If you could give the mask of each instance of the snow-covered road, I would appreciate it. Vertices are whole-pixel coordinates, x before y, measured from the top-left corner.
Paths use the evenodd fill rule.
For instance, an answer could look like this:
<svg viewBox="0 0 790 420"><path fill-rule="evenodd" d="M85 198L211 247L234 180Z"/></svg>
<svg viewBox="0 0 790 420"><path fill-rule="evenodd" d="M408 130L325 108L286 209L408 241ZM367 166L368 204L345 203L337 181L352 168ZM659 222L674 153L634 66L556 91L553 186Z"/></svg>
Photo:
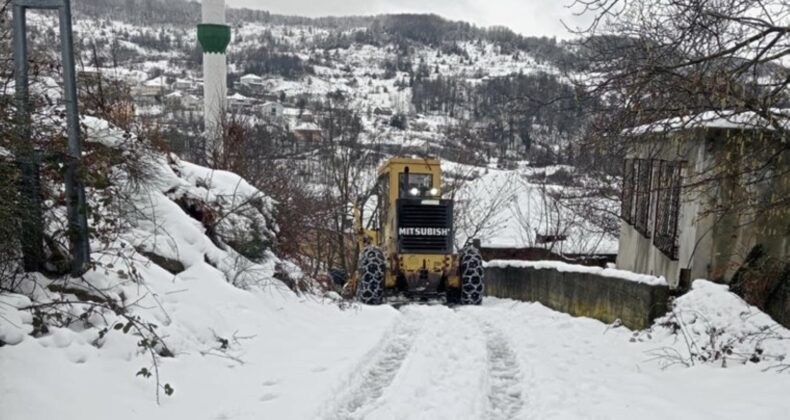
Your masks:
<svg viewBox="0 0 790 420"><path fill-rule="evenodd" d="M790 388L790 375L763 371L766 365L732 365L725 369L712 365L663 369L647 354L659 344L652 342L628 342L633 333L625 328L612 328L596 320L572 317L537 304L487 298L481 307L447 307L439 305L405 305L397 309L387 306L338 309L335 305L275 296L248 294L219 283L196 282L169 310L176 324L200 318L202 323L216 323L211 329L252 337L231 345L230 354L244 363L228 359L223 353L182 352L177 358L163 360L161 376L177 390L158 407L153 402L152 380L133 376L145 362L145 356L134 356L121 341L108 342L103 349L95 349L69 330L57 329L50 340L25 340L18 345L0 349L0 417L5 420L85 419L203 419L212 420L311 419L432 419L786 419L790 404L785 392ZM209 318L187 309L186 304L204 307L217 300L225 302ZM194 293L195 299L212 298L204 303L184 295ZM194 332L206 328L195 324Z"/></svg>
<svg viewBox="0 0 790 420"><path fill-rule="evenodd" d="M611 329L597 321L572 317L549 310L540 305L488 299L483 307L448 308L443 306L410 305L402 307L395 324L348 374L351 378L344 389L332 397L317 417L332 419L662 419L670 418L709 419L744 418L782 419L790 408L780 391L790 386L790 376L761 373L743 366L727 369L710 366L661 371L646 353L650 346L640 343L629 343L630 331L619 328Z"/></svg>
<svg viewBox="0 0 790 420"><path fill-rule="evenodd" d="M354 370L357 379L329 405L325 416L329 419L408 418L457 418L471 415L475 418L488 418L487 411L511 413L522 401L503 397L510 391L503 387L514 381L519 368L507 344L503 341L488 337L477 320L447 307L409 305L401 308L402 314L391 333L385 335L382 340Z"/></svg>

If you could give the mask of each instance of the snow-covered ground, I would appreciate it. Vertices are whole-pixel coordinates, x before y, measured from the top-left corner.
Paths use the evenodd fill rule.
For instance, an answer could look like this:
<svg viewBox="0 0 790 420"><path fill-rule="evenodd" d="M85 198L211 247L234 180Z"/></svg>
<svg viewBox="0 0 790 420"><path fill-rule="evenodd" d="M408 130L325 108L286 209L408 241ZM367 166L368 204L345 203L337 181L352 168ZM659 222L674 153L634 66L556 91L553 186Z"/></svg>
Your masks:
<svg viewBox="0 0 790 420"><path fill-rule="evenodd" d="M161 377L176 390L156 407L152 379L133 376L148 361L133 350L133 337L111 332L101 350L90 345L91 333L58 328L42 339L23 337L20 343L0 349L2 416L3 420L111 418L116 419L418 419L784 419L790 408L785 390L790 389L790 375L764 370L776 362L742 364L731 361L725 369L719 363L664 369L653 353L657 348L682 348L678 338L657 327L650 339L634 340L632 331L552 311L541 305L488 298L482 307L453 308L425 305L338 308L334 303L299 297L275 290L241 291L216 278L195 272L176 278L161 302L175 324L190 326L189 333L204 340L161 362ZM707 312L712 323L730 322L743 332L743 325L789 334L720 286L697 281L694 291L677 304L678 310ZM4 316L20 324L26 320L7 308L14 299L3 298ZM765 346L772 351L788 351L787 340ZM221 350L215 335L230 340L227 350Z"/></svg>
<svg viewBox="0 0 790 420"><path fill-rule="evenodd" d="M562 190L568 194L572 189L548 183L538 183L529 177L539 171L550 175L553 171L568 167L528 168L505 170L489 168L477 168L450 163L443 165L445 171L475 178L461 183L455 197L457 211L460 219L456 221L457 242L462 245L468 237L479 238L483 246L497 248L550 247L554 252L573 254L617 254L617 238L592 223L588 214L581 214L570 207L568 202L556 199L554 194ZM539 243L536 235L564 235L567 239L548 245ZM617 203L599 199L595 202L602 207L616 207Z"/></svg>

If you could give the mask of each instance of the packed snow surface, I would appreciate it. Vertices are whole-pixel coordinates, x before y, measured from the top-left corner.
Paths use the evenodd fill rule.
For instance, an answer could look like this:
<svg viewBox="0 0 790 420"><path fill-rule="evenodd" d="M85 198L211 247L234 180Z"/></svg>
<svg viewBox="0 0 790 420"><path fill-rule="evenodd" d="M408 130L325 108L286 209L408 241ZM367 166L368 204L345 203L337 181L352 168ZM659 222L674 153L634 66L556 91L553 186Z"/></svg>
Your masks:
<svg viewBox="0 0 790 420"><path fill-rule="evenodd" d="M446 419L784 419L790 407L785 391L790 388L790 375L763 371L764 365L735 365L725 369L712 365L662 370L647 352L672 342L629 342L631 331L549 310L541 305L488 298L482 307L449 308L444 306L358 307L342 310L336 306L275 291L242 292L213 277L201 278L196 271L173 287L187 289L167 296L165 304L175 323L188 325L206 341L162 362L162 377L176 389L174 395L155 406L151 381L133 375L147 360L129 349L123 335L117 335L100 350L89 345L90 336L69 330L57 330L41 340L23 336L18 344L1 349L3 420L49 419L54 411L63 420L91 418L136 419ZM229 352L237 361L216 350L211 334L228 337L235 333L245 338L231 344Z"/></svg>

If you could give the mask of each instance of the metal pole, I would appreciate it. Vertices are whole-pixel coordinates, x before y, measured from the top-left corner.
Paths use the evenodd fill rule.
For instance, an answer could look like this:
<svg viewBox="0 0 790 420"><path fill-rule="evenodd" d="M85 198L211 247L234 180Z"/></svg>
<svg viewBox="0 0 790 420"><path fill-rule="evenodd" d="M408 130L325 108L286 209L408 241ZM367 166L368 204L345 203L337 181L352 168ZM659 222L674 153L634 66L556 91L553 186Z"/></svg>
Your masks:
<svg viewBox="0 0 790 420"><path fill-rule="evenodd" d="M14 49L13 53L15 68L15 92L17 108L16 132L17 136L15 153L21 172L19 187L21 201L20 210L21 245L23 256L23 265L26 271L38 271L43 265L44 260L43 243L43 228L38 158L30 134L31 121L29 111L28 74L26 27L26 7L15 3L13 7Z"/></svg>
<svg viewBox="0 0 790 420"><path fill-rule="evenodd" d="M22 175L20 186L20 193L22 200L21 226L23 231L22 246L25 270L30 271L38 271L44 264L43 242L44 237L38 157L30 135L31 120L29 110L28 73L26 29L26 9L55 9L59 10L62 52L68 143L68 153L66 165L65 180L68 220L68 235L70 240L72 259L71 275L76 277L81 275L89 268L90 258L89 236L87 220L87 208L84 189L80 179L81 167L81 148L79 134L79 113L77 97L74 59L70 0L14 0L13 7L14 29L14 50L16 93L19 119L18 123L19 143L17 154L20 164Z"/></svg>
<svg viewBox="0 0 790 420"><path fill-rule="evenodd" d="M87 217L87 208L84 187L80 178L81 160L81 147L79 134L79 115L74 60L70 0L63 0L63 4L60 8L60 25L62 49L62 56L66 110L69 153L65 177L65 186L68 203L69 234L71 242L72 260L72 276L80 276L87 270L90 258L90 250Z"/></svg>

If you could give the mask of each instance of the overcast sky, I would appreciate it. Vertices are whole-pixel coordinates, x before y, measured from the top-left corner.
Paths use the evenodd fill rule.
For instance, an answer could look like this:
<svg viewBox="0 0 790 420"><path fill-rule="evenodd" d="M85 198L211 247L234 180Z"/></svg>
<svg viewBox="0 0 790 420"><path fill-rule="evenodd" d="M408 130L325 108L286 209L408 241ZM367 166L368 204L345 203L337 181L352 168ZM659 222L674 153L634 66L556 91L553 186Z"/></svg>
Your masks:
<svg viewBox="0 0 790 420"><path fill-rule="evenodd" d="M561 22L563 20L572 26L581 24L580 18L574 16L566 6L573 0L225 0L229 6L254 8L268 10L274 13L315 17L322 16L364 15L401 12L434 13L455 20L467 21L480 26L500 25L509 27L515 31L525 35L569 37Z"/></svg>

